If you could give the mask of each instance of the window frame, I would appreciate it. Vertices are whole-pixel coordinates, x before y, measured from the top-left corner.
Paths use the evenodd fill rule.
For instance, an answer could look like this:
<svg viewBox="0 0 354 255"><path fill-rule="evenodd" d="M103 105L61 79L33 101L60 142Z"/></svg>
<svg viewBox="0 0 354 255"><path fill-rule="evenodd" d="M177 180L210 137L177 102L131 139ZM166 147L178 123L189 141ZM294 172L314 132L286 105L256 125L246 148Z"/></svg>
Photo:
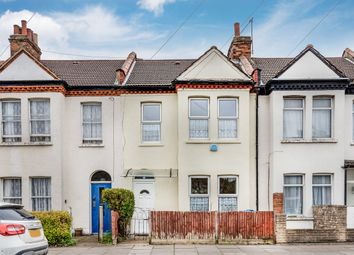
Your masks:
<svg viewBox="0 0 354 255"><path fill-rule="evenodd" d="M200 197L204 198L208 198L208 211L210 211L210 176L206 175L190 175L188 176L189 180L189 200L189 208L191 211L191 198L196 198ZM208 193L206 194L192 194L192 179L194 179L195 178L200 178L207 179L208 183L207 186L208 187L207 189Z"/></svg>
<svg viewBox="0 0 354 255"><path fill-rule="evenodd" d="M283 132L282 130L283 134L282 135L283 139L287 140L294 139L292 140L300 139L304 139L305 137L305 116L306 112L305 105L305 99L307 98L300 96L284 96L283 99ZM285 118L285 112L288 111L302 111L302 136L300 137L286 137L285 134L284 130ZM286 108L285 105L285 101L287 100L301 100L302 102L302 107L300 108Z"/></svg>
<svg viewBox="0 0 354 255"><path fill-rule="evenodd" d="M348 184L353 184L353 187L352 187L354 190L354 177L353 179L349 179L348 176L348 171L354 171L354 169L352 168L350 168L346 170L347 179L346 180L346 203L345 205L352 207L354 206L354 204L350 205L348 205L348 198L350 193L349 193L347 189L348 189ZM354 198L354 194L352 190L352 193ZM332 193L333 195L333 192Z"/></svg>
<svg viewBox="0 0 354 255"><path fill-rule="evenodd" d="M33 206L33 199L50 199L50 205L49 203L50 210L48 211L51 211L53 207L52 208L53 192L52 177L50 176L31 176L29 177L30 181L30 195L31 207L32 211L34 211ZM35 179L49 179L50 181L50 196L33 196L32 193L33 192L32 187L32 181Z"/></svg>
<svg viewBox="0 0 354 255"><path fill-rule="evenodd" d="M314 173L312 176L312 205L314 205L313 200L314 200L313 187L330 187L331 189L331 203L329 204L324 204L327 205L333 205L333 197L334 199L333 192L333 174L329 173ZM314 184L313 181L313 177L315 176L330 176L330 184Z"/></svg>
<svg viewBox="0 0 354 255"><path fill-rule="evenodd" d="M210 113L210 98L208 97L189 97L188 100L188 123L189 135L189 139L196 140L202 140L209 139L210 135L209 125ZM192 120L206 120L207 122L207 133L208 131L207 137L199 137L201 138L195 137L191 137L190 122ZM191 102L194 100L207 100L207 108L208 106L207 112L208 112L207 116L191 116Z"/></svg>
<svg viewBox="0 0 354 255"><path fill-rule="evenodd" d="M5 98L0 100L0 104L1 122L1 143L18 143L22 142L22 133L23 135L22 128L22 103L21 99L11 98L7 99ZM4 135L4 123L8 122L6 120L5 122L3 118L4 116L2 113L3 104L4 102L15 103L19 103L20 105L20 115L14 115L18 117L19 117L19 121L11 121L14 122L19 122L20 124L20 135ZM19 141L12 142L8 142L4 141L4 138L19 138ZM8 114L7 116L9 116Z"/></svg>
<svg viewBox="0 0 354 255"><path fill-rule="evenodd" d="M2 194L1 198L3 202L6 199L19 199L21 202L22 205L23 201L23 193L22 182L22 178L13 176L15 177L10 176L12 177L2 177L1 180L1 184ZM5 180L20 180L21 192L20 197L6 197L5 194Z"/></svg>
<svg viewBox="0 0 354 255"><path fill-rule="evenodd" d="M286 214L285 209L285 195L284 198L284 209L283 209L285 214L289 216L300 216L304 214L304 205L305 185L305 175L303 174L292 173L288 174L283 174L283 195L284 193L285 187L301 187L302 189L301 209L301 213L299 214ZM287 176L301 176L302 183L300 184L285 184L285 177Z"/></svg>
<svg viewBox="0 0 354 255"><path fill-rule="evenodd" d="M334 97L332 96L313 96L312 99L312 113L311 111L312 117L312 127L311 125L312 130L311 135L312 139L331 139L333 138L334 124L334 118L333 120L334 112ZM313 123L314 117L313 119L314 113L314 111L326 111L330 110L330 136L328 137L314 137ZM329 99L331 104L330 108L320 107L322 108L315 108L314 105L314 101L316 100L320 100L323 99Z"/></svg>
<svg viewBox="0 0 354 255"><path fill-rule="evenodd" d="M239 176L235 175L218 175L217 178L217 191L218 207L218 211L222 211L220 209L220 198L236 198L236 210L238 210L238 206L239 200L238 201L239 195ZM220 191L220 179L223 178L235 178L236 180L235 194L221 194Z"/></svg>
<svg viewBox="0 0 354 255"><path fill-rule="evenodd" d="M161 143L162 137L162 102L141 102L140 107L140 116L141 114L140 121L140 135L141 143L147 144L150 143ZM143 128L144 124L157 124L160 126L159 139L156 141L145 141L143 138ZM144 106L147 105L158 105L159 107L159 121L145 121L144 118Z"/></svg>
<svg viewBox="0 0 354 255"><path fill-rule="evenodd" d="M103 144L103 106L102 102L96 101L90 101L86 102L81 102L81 120L82 144L87 145L99 145ZM86 123L93 124L101 124L101 137L99 138L84 138L84 105L100 105L101 107L101 122L88 122ZM85 140L88 141L101 141L97 143L84 142Z"/></svg>
<svg viewBox="0 0 354 255"><path fill-rule="evenodd" d="M217 105L218 111L217 109L218 127L218 138L221 139L237 139L238 137L238 129L239 111L239 98L235 97L219 97L217 100ZM235 120L236 122L236 136L234 137L220 137L220 133L219 124L220 120ZM220 115L220 101L235 101L236 103L236 115L231 117L223 116Z"/></svg>
<svg viewBox="0 0 354 255"><path fill-rule="evenodd" d="M49 137L49 141L31 141L31 143L50 143L52 140L52 134L51 111L51 102L50 98L30 98L28 99L28 103L29 119L28 117L29 125L29 131L30 141L32 137ZM31 113L31 102L33 102L34 101L48 101L49 113L49 119L36 119L32 120ZM35 120L45 121L49 121L49 134L32 134L32 121L37 121Z"/></svg>

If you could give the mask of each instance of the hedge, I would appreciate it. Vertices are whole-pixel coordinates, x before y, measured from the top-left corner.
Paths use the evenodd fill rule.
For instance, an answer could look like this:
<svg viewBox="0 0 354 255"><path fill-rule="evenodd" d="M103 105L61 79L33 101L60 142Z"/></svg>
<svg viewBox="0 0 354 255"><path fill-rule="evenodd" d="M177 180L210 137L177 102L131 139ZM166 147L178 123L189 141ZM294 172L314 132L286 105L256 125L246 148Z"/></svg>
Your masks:
<svg viewBox="0 0 354 255"><path fill-rule="evenodd" d="M31 212L35 217L40 220L43 226L45 236L48 240L48 244L52 246L69 246L75 244L75 242L72 238L71 232L71 228L72 218L68 212L64 211L52 211L48 212Z"/></svg>

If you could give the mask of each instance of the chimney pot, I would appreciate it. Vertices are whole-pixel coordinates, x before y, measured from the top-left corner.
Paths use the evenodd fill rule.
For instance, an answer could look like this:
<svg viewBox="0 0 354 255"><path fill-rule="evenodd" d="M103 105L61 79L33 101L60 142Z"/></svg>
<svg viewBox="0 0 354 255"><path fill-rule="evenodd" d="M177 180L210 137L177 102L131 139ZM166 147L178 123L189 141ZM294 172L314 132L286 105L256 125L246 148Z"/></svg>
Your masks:
<svg viewBox="0 0 354 255"><path fill-rule="evenodd" d="M38 34L37 33L33 33L33 41L37 46L38 44Z"/></svg>
<svg viewBox="0 0 354 255"><path fill-rule="evenodd" d="M240 36L240 23L236 22L235 24L234 22L234 35L236 36Z"/></svg>
<svg viewBox="0 0 354 255"><path fill-rule="evenodd" d="M27 36L29 40L33 42L33 31L31 29L27 28Z"/></svg>
<svg viewBox="0 0 354 255"><path fill-rule="evenodd" d="M14 34L20 34L20 27L17 25L15 25L13 26L14 30Z"/></svg>
<svg viewBox="0 0 354 255"><path fill-rule="evenodd" d="M21 29L22 35L27 35L27 21L25 20L21 20L21 24L22 28Z"/></svg>

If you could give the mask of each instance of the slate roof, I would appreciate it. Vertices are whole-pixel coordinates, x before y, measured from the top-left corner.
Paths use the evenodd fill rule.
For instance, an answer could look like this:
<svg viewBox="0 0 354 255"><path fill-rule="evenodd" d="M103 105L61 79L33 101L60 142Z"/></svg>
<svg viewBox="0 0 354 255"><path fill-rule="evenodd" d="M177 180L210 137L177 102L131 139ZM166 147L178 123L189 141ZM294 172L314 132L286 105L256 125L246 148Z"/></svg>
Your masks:
<svg viewBox="0 0 354 255"><path fill-rule="evenodd" d="M271 79L283 68L294 58L252 58L253 66L261 69L261 73L262 81L265 84ZM354 80L354 64L342 57L326 57L335 67L341 71L353 82Z"/></svg>
<svg viewBox="0 0 354 255"><path fill-rule="evenodd" d="M147 60L137 59L132 71L127 80L125 84L127 86L141 86L154 85L166 86L171 85L172 81L195 61L195 59L180 59L158 60Z"/></svg>
<svg viewBox="0 0 354 255"><path fill-rule="evenodd" d="M50 69L61 79L67 82L71 86L109 86L114 85L116 78L116 70L122 66L125 60L41 60L42 63Z"/></svg>

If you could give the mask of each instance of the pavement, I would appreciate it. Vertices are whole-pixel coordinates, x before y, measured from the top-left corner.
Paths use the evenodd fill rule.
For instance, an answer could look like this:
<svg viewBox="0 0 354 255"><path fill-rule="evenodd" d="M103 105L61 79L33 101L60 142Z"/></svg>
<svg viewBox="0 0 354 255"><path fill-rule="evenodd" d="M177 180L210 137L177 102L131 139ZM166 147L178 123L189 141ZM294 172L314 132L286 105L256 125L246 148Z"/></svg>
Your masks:
<svg viewBox="0 0 354 255"><path fill-rule="evenodd" d="M262 254L283 255L306 255L319 254L323 255L354 254L354 243L332 244L320 244L274 245L178 245L150 245L143 243L123 243L115 246L111 245L87 246L78 246L62 248L49 248L49 255L258 255Z"/></svg>

